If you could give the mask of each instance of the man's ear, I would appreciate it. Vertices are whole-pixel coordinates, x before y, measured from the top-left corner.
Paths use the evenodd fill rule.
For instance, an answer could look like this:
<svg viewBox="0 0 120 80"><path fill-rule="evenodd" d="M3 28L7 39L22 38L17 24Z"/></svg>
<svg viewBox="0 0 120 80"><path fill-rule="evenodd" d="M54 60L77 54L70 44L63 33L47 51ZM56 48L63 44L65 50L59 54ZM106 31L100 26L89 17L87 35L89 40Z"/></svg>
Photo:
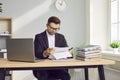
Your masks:
<svg viewBox="0 0 120 80"><path fill-rule="evenodd" d="M48 27L49 25L47 22L46 26Z"/></svg>

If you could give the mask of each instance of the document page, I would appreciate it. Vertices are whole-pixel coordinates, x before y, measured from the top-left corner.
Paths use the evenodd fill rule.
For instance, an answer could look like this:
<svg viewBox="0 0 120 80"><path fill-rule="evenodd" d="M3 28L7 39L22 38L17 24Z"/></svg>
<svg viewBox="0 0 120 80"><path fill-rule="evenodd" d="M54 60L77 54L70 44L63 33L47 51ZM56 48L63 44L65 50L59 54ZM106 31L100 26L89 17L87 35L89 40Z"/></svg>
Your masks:
<svg viewBox="0 0 120 80"><path fill-rule="evenodd" d="M55 47L55 53L54 54L49 56L49 59L55 60L66 59L69 57L72 57L71 53L69 53L68 49L69 51L69 47L65 47L59 48L60 47Z"/></svg>
<svg viewBox="0 0 120 80"><path fill-rule="evenodd" d="M64 52L68 52L69 48L70 47L55 47L55 53Z"/></svg>

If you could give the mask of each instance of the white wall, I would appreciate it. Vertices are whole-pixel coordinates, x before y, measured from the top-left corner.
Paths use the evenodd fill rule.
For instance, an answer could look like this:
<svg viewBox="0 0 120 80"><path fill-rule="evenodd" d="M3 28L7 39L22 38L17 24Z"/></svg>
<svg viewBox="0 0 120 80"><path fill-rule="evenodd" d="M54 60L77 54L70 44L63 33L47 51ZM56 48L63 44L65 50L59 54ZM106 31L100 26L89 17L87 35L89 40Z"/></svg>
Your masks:
<svg viewBox="0 0 120 80"><path fill-rule="evenodd" d="M54 5L56 0L0 0L1 3L3 3L2 9L3 7L3 13L0 13L0 17L10 17L13 19L12 28L13 37L18 38L26 38L30 37L34 38L35 34L39 33L45 30L47 28L45 27L48 17L55 15L53 16L57 16L62 20L61 27L60 33L64 34L68 42L68 45L71 46L75 47L84 42L86 42L86 19L85 12L86 14L85 7L85 0L65 0L67 4L67 8L64 11L60 12L57 10L56 9ZM29 70L28 72L20 71L19 73L17 72L13 72L15 73L13 76L13 80L33 80L33 76L31 79L32 74L29 75ZM22 76L24 77L19 77Z"/></svg>
<svg viewBox="0 0 120 80"><path fill-rule="evenodd" d="M13 29L12 27L13 33L13 37L21 38L22 37L33 37L34 39L35 34L42 32L43 31L47 28L45 27L48 17L53 16L51 15L57 16L61 19L62 23L61 24L61 30L59 32L65 35L65 36L67 40L69 45L71 46L75 46L81 43L85 42L85 31L86 27L85 16L85 0L65 0L67 4L67 8L63 11L62 12L58 11L55 7L55 1L57 0L35 0L37 1L31 0L0 0L3 4L3 12L4 13L0 14L0 17L11 17L13 20Z"/></svg>
<svg viewBox="0 0 120 80"><path fill-rule="evenodd" d="M107 47L108 49L108 43L107 45L109 36L108 33L108 0L88 0L88 1L86 0L86 4L89 4L85 7L87 7L86 16L87 14L87 21L86 19L87 23L87 40L90 44L94 44L101 45L101 46L104 51Z"/></svg>

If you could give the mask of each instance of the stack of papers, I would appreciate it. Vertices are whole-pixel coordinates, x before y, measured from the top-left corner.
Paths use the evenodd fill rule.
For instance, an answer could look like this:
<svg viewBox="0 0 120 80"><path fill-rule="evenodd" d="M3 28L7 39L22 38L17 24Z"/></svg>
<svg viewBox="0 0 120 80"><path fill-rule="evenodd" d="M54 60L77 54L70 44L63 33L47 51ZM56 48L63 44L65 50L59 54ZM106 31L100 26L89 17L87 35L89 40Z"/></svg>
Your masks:
<svg viewBox="0 0 120 80"><path fill-rule="evenodd" d="M72 55L73 54L69 53L69 47L61 47L63 48L59 47L55 47L55 53L54 54L49 56L49 59L56 60L61 60L69 58L67 57L72 57Z"/></svg>
<svg viewBox="0 0 120 80"><path fill-rule="evenodd" d="M101 58L102 56L101 52L101 48L100 45L89 45L85 46L81 48L77 48L77 52L76 57L77 60L86 60L84 61L90 60L96 58Z"/></svg>

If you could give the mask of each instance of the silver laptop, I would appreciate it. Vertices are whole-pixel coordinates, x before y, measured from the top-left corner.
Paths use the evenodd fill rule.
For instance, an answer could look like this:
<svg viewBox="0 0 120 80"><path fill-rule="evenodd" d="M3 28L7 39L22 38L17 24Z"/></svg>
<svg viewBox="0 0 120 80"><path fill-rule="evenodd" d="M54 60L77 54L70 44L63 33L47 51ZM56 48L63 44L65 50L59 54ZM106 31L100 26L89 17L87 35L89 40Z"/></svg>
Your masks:
<svg viewBox="0 0 120 80"><path fill-rule="evenodd" d="M7 54L7 56L8 60L13 61L23 61L32 62L36 62L35 58L34 51L33 39L31 38L19 38L21 39L17 38L19 39L15 38L17 39L6 39Z"/></svg>

